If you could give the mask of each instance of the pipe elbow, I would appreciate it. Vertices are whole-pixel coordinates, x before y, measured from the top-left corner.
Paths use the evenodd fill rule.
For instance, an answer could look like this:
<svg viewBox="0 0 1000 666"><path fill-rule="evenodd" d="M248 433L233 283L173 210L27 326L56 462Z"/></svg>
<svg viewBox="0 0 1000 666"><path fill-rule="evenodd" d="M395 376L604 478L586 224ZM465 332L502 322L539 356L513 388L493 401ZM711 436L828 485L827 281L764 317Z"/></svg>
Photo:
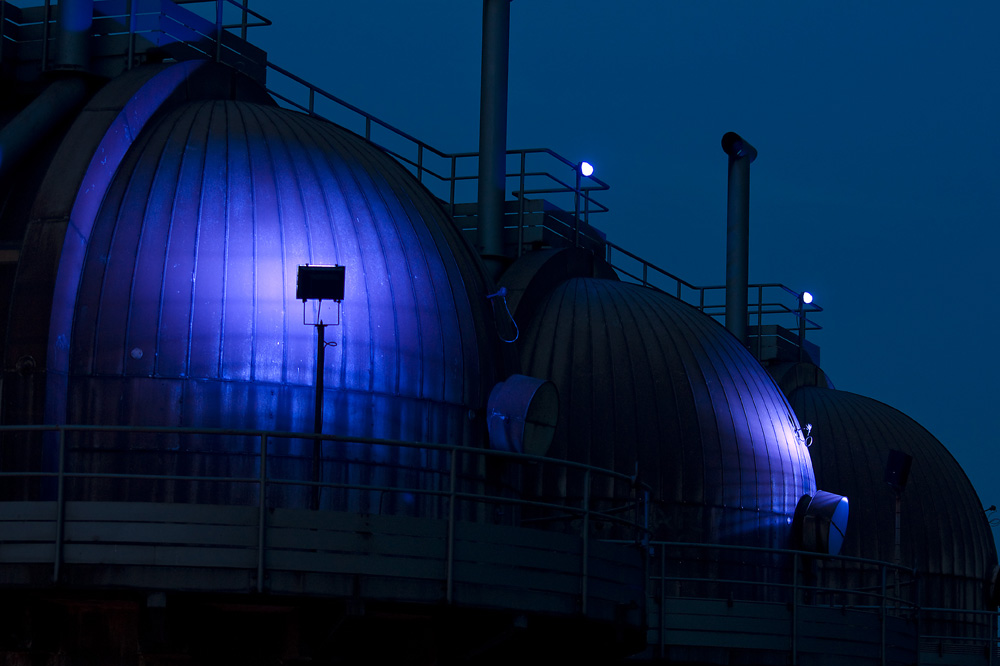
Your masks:
<svg viewBox="0 0 1000 666"><path fill-rule="evenodd" d="M748 142L739 135L734 132L728 132L722 136L721 144L723 151L733 159L748 158L751 163L757 158L757 150Z"/></svg>

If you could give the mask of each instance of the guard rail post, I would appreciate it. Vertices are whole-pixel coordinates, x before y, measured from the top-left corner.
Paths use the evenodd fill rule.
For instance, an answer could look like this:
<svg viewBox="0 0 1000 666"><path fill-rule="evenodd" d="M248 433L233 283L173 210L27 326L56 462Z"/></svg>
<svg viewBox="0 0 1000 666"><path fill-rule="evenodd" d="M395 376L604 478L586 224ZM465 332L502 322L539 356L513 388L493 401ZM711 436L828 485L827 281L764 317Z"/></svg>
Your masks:
<svg viewBox="0 0 1000 666"><path fill-rule="evenodd" d="M455 513L457 461L458 447L451 449L450 456L450 464L447 531L446 554L446 601L450 604L453 600L453 580Z"/></svg>
<svg viewBox="0 0 1000 666"><path fill-rule="evenodd" d="M574 247L579 247L580 204L580 186L581 176L580 167L576 165L575 170L576 186L575 184L574 198L575 202L574 207Z"/></svg>
<svg viewBox="0 0 1000 666"><path fill-rule="evenodd" d="M880 566L881 572L881 581L880 628L880 663L885 666L887 657L886 650L887 597L888 590L887 585L887 565L883 564Z"/></svg>
<svg viewBox="0 0 1000 666"><path fill-rule="evenodd" d="M790 641L791 662L792 666L797 666L798 662L797 643L798 614L799 600L800 556L796 551L793 555L791 614Z"/></svg>
<svg viewBox="0 0 1000 666"><path fill-rule="evenodd" d="M55 547L53 573L53 582L58 582L60 577L62 560L65 523L65 493L64 489L65 469L65 432L64 428L58 428L58 465L57 486L56 519Z"/></svg>
<svg viewBox="0 0 1000 666"><path fill-rule="evenodd" d="M260 440L259 485L258 540L257 548L258 552L257 573L257 592L262 594L264 585L265 551L266 517L266 482L267 474L266 467L267 433L261 433Z"/></svg>
<svg viewBox="0 0 1000 666"><path fill-rule="evenodd" d="M526 159L526 152L522 150L520 153L520 162L518 208L518 229L517 256L519 259L523 253L524 223L525 199L524 195L525 183Z"/></svg>
<svg viewBox="0 0 1000 666"><path fill-rule="evenodd" d="M757 353L756 355L759 361L761 359L762 349L763 323L763 285L758 285L757 308Z"/></svg>
<svg viewBox="0 0 1000 666"><path fill-rule="evenodd" d="M216 25L215 40L216 44L215 55L215 62L220 63L222 59L221 57L222 53L223 12L223 0L216 0Z"/></svg>
<svg viewBox="0 0 1000 666"><path fill-rule="evenodd" d="M659 636L658 638L659 656L662 660L665 656L665 624L666 596L666 567L665 546L660 543L660 599L659 622Z"/></svg>
<svg viewBox="0 0 1000 666"><path fill-rule="evenodd" d="M585 616L587 612L588 584L589 535L590 506L589 508L590 498L591 468L588 466L584 471L583 504L583 511L582 532L583 530L581 577L581 611Z"/></svg>
<svg viewBox="0 0 1000 666"><path fill-rule="evenodd" d="M45 0L44 6L42 40L41 71L45 73L48 69L48 59L50 32L51 4L51 0Z"/></svg>

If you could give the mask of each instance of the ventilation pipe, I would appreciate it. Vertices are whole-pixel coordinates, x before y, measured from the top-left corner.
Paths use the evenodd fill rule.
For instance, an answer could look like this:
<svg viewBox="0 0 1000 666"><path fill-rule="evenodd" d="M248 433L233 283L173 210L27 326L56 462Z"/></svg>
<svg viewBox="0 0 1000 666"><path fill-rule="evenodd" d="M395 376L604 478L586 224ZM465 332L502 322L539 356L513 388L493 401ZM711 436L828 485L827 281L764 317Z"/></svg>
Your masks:
<svg viewBox="0 0 1000 666"><path fill-rule="evenodd" d="M506 170L507 108L509 48L510 0L484 0L482 55L478 192L478 237L477 248L493 277L498 278L504 267L503 236Z"/></svg>
<svg viewBox="0 0 1000 666"><path fill-rule="evenodd" d="M749 225L750 165L757 157L756 149L736 133L728 132L722 137L721 146L728 157L727 238L725 326L744 346L748 345L747 324L748 316L749 262Z"/></svg>
<svg viewBox="0 0 1000 666"><path fill-rule="evenodd" d="M59 125L75 115L87 100L89 93L87 82L81 77L71 75L54 81L23 110L0 130L0 180L5 179L17 165ZM63 0L58 4L57 41L57 56L56 69L82 73L89 68L90 52L89 44L93 17L93 0Z"/></svg>
<svg viewBox="0 0 1000 666"><path fill-rule="evenodd" d="M78 71L85 71L89 70L90 54L90 42L92 31L94 0L60 0L58 6L56 68L61 70Z"/></svg>

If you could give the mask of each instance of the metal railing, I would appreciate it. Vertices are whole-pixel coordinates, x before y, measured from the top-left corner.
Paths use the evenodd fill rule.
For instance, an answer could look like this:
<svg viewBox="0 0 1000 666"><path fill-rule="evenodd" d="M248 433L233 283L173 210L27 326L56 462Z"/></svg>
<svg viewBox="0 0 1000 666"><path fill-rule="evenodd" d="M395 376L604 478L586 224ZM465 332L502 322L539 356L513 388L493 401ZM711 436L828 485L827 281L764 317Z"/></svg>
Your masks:
<svg viewBox="0 0 1000 666"><path fill-rule="evenodd" d="M631 534L636 544L646 539L648 490L632 476L580 463L518 453L425 442L272 431L73 425L51 426L0 426L5 449L40 447L34 460L48 460L29 469L0 472L0 480L8 486L1 499L8 501L33 499L54 495L57 509L52 580L58 581L61 574L66 502L92 500L133 502L142 500L113 488L109 499L93 487L71 487L71 482L134 481L236 485L255 487L258 512L258 587L262 586L268 508L287 506L280 501L267 502L270 489L295 487L318 493L334 491L377 494L380 512L385 494L420 496L437 500L437 507L430 517L444 516L447 521L447 599L451 600L456 522L460 520L460 506L509 507L534 514L530 520L511 517L511 525L526 527L552 527L554 522L570 533L577 530L582 540L582 601L585 613L591 533L597 525L615 525ZM410 475L417 483L386 484L315 480L310 472L298 478L275 476L271 470L274 459L312 461L312 441L324 444L347 444L374 449L440 453L439 467L419 470L426 483L420 483L420 475ZM523 496L516 488L494 488L480 471L488 461L524 466L552 465L582 477L582 495L578 498L536 498ZM256 474L166 474L141 469L143 464L133 461L154 452L151 467L163 467L163 454L211 461L213 455L226 462L218 468L252 469ZM620 506L600 510L592 498L592 485L611 481L629 489L630 497ZM385 466L378 460L345 459L330 455L323 461L348 468ZM120 463L113 467L140 471L93 471L87 457L104 456ZM11 493L12 480L37 481L39 488ZM298 455L288 454L288 443L305 443ZM234 441L232 453L218 448L219 442ZM211 451L191 447L214 443ZM313 503L300 502L292 508L303 508ZM579 522L579 529L566 525Z"/></svg>
<svg viewBox="0 0 1000 666"><path fill-rule="evenodd" d="M126 39L124 70L130 69L137 64L137 40L143 38L156 45L171 43L184 44L188 52L179 56L184 59L203 58L234 65L244 62L249 66L239 68L243 70L259 69L262 73L266 66L263 56L256 63L254 49L243 49L249 28L271 25L271 21L248 6L245 0L94 0L93 36L97 39ZM0 2L0 19L4 40L39 55L41 72L48 71L53 64L51 54L56 32L56 19L52 0L33 6L41 12L38 17L15 23L5 2ZM178 7L182 5L215 5L197 12ZM237 29L244 45L226 37L228 33ZM230 20L234 12L226 9L234 9L237 19ZM14 36L31 33L19 39ZM3 56L0 50L0 63Z"/></svg>
<svg viewBox="0 0 1000 666"><path fill-rule="evenodd" d="M446 153L269 61L249 64L266 72L267 90L280 105L336 123L380 147L398 161L445 204L452 218L460 217L459 206L478 199L478 152ZM240 40L246 40L248 28L271 25L271 21L249 8L245 0L95 0L95 34L102 37L117 34L127 25L128 42L127 69L136 64L136 37L162 34L164 39L182 41L191 48L190 57L226 62L253 57L237 49L240 45L223 39L228 31L239 30ZM610 186L595 176L582 177L580 164L546 148L507 150L507 201L516 203L513 225L516 229L516 257L524 251L526 200L539 196L570 216L567 222L550 215L543 216L544 228L566 245L579 246L584 235L593 240L589 215L606 212L610 209L595 198L593 193L608 190ZM605 259L624 278L671 294L715 318L723 316L724 286L697 287L597 235L605 248ZM766 316L769 322L794 319L791 328L804 333L822 328L807 316L823 309L813 304L801 309L787 304L789 296L797 299L798 293L780 284L751 285L750 325L762 326ZM48 50L54 23L50 0L44 0L41 42L43 71L48 65ZM174 4L202 6L200 13L181 9ZM227 21L226 6L237 11L237 21ZM6 26L7 19L0 13L0 25Z"/></svg>
<svg viewBox="0 0 1000 666"><path fill-rule="evenodd" d="M285 107L334 122L375 144L399 161L445 205L454 217L459 204L477 201L478 195L478 152L445 153L269 61L268 71L281 77L277 82L273 76L268 76L268 92ZM533 148L507 150L507 201L518 202L518 224L523 232L525 199L541 195L562 210L573 213L575 219L588 225L590 214L607 212L608 208L594 198L592 193L609 189L608 185L595 176L583 177L580 172L580 165L549 149Z"/></svg>
<svg viewBox="0 0 1000 666"><path fill-rule="evenodd" d="M663 659L667 648L667 609L669 600L696 599L724 600L729 607L739 601L780 603L788 607L787 646L791 664L798 664L803 647L802 609L807 607L867 612L878 616L880 663L887 664L891 640L887 634L887 617L901 618L917 627L913 651L980 655L991 666L998 660L998 612L991 611L920 606L920 580L916 571L893 563L848 556L822 555L793 550L693 543L652 541L650 547L648 599L657 603L651 609L649 629L655 631L656 643L650 646ZM921 633L920 628L930 622L940 626L950 622L964 626L966 634ZM741 568L753 574L736 577ZM857 581L854 585L844 585L847 580Z"/></svg>
<svg viewBox="0 0 1000 666"><path fill-rule="evenodd" d="M670 294L716 319L723 319L725 312L725 285L697 286L610 242L605 242L606 250L605 259L623 279ZM806 331L817 331L823 328L809 316L823 311L822 307L813 303L802 303L801 293L779 283L749 284L749 326L759 328L770 322L801 333L793 343L803 338ZM758 334L757 340L759 356L761 338Z"/></svg>
<svg viewBox="0 0 1000 666"><path fill-rule="evenodd" d="M997 637L1000 626L1000 614L994 611L959 610L947 608L934 608L929 607L920 609L924 613L932 613L946 618L950 616L964 618L981 618L982 623L989 623L988 637L970 636L962 636L928 633L919 635L919 651L925 654L935 654L941 659L948 655L978 656L984 658L982 662L988 666L993 666L1000 662L1000 641Z"/></svg>

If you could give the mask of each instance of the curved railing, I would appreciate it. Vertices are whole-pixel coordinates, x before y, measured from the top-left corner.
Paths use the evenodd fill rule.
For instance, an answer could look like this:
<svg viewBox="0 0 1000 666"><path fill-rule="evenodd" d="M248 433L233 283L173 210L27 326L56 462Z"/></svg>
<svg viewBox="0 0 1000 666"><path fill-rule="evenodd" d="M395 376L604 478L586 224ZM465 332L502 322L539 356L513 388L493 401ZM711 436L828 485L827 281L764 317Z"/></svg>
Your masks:
<svg viewBox="0 0 1000 666"><path fill-rule="evenodd" d="M284 106L331 121L376 144L405 166L436 196L445 203L453 216L461 203L478 200L478 152L446 153L382 120L269 61L268 71L281 77L268 76L268 92ZM526 198L541 195L563 210L569 212L586 224L591 213L607 212L608 208L593 197L594 192L610 189L607 184L595 176L583 177L580 172L580 165L547 148L508 149L507 200L520 202L518 222L523 226L523 203Z"/></svg>
<svg viewBox="0 0 1000 666"><path fill-rule="evenodd" d="M759 644L762 635L790 655L790 663L797 664L804 653L850 654L851 650L866 652L872 663L896 663L901 650L910 655L907 661L916 661L918 652L939 654L934 663L946 664L961 663L993 664L997 653L998 612L956 608L933 608L920 606L920 576L916 570L886 562L842 555L837 556L769 548L656 541L649 543L649 648L654 656L663 657L671 643L682 644L685 639L708 648L718 639L712 632L723 632L731 644ZM692 631L686 613L700 613L701 626ZM868 617L868 621L844 620L841 627L837 620L853 614ZM943 633L941 627L960 627L962 631ZM762 601L780 610L763 611ZM770 619L765 630L758 620L764 616ZM775 567L769 576L768 563Z"/></svg>
<svg viewBox="0 0 1000 666"><path fill-rule="evenodd" d="M258 581L264 581L264 538L268 510L284 505L273 490L284 488L304 489L299 498L328 493L379 498L364 510L380 514L384 494L431 498L432 517L447 520L448 590L451 586L455 525L462 517L491 516L485 522L495 521L497 507L506 508L504 524L516 527L540 527L578 534L582 539L582 580L587 581L588 549L597 525L612 525L630 535L636 544L645 539L647 490L632 476L588 465L519 453L424 442L272 431L76 425L51 426L0 426L0 444L3 448L2 501L48 500L56 502L53 580L60 578L67 501L137 502L143 499L123 489L125 483L146 482L153 484L199 484L203 486L255 488L257 492L241 494L243 504L256 503L259 523ZM576 479L583 491L579 497L546 499L526 496L515 485L491 483L485 479L487 466L500 462L506 469L551 466ZM404 459L400 451L438 454L437 467L415 470L392 477L396 482L374 483L353 481L384 465L382 459ZM312 471L313 441L323 446L348 445L373 451L368 459L339 458L333 453L325 454L320 462L360 472L346 475L347 481L317 480ZM629 494L618 506L595 508L598 503L592 496L592 485L611 481ZM154 468L176 458L198 459L194 468L216 473L161 473ZM273 474L272 467L292 459L305 473L292 477ZM204 504L223 504L234 495L222 492L201 495L224 498ZM94 458L110 462L110 470L95 469ZM320 505L316 502L293 502L296 508ZM144 501L156 501L153 494Z"/></svg>

